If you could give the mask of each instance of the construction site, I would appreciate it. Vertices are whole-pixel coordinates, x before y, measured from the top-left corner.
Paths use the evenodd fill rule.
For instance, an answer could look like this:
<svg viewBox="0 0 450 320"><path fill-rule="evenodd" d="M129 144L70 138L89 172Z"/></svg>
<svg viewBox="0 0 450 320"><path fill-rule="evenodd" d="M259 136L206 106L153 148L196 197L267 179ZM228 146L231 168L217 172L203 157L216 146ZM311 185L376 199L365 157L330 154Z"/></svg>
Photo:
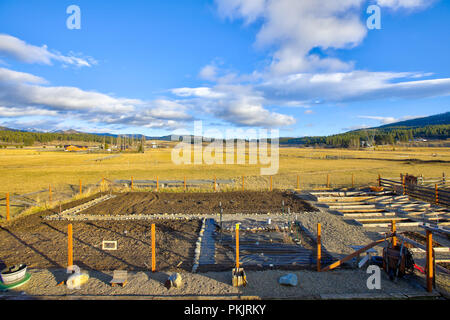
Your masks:
<svg viewBox="0 0 450 320"><path fill-rule="evenodd" d="M0 228L2 276L22 272L22 277L8 284L3 280L1 298L6 299L94 299L123 298L164 299L180 297L187 298L224 299L447 299L450 291L450 217L449 212L450 192L441 178L431 187L416 177L404 174L398 179L379 178L369 187L331 188L327 185L314 190L300 189L298 185L286 190L274 189L272 176L266 190L246 190L244 176L240 186L230 181L189 181L137 180L99 181L99 192L77 200L57 201L58 192L46 190L54 205L45 210L25 215L10 216L11 206L33 202L33 195L9 195L5 198L6 214ZM373 266L379 267L379 282L373 287L368 283ZM84 192L80 181L79 192Z"/></svg>

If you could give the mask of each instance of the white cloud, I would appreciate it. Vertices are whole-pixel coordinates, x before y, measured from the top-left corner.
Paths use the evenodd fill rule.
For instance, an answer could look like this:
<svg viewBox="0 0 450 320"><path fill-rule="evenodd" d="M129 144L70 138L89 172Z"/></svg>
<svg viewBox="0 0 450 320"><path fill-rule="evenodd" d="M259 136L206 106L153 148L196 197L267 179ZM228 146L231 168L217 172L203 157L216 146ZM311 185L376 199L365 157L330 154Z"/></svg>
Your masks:
<svg viewBox="0 0 450 320"><path fill-rule="evenodd" d="M163 99L158 99L151 101L143 101L138 99L120 98L105 94L91 91L86 91L75 87L45 86L46 80L31 74L0 68L0 117L52 116L62 118L72 118L97 123L138 125L146 127L176 127L185 121L192 119L184 105L175 101Z"/></svg>
<svg viewBox="0 0 450 320"><path fill-rule="evenodd" d="M214 108L214 115L233 124L240 126L261 127L271 128L274 127L284 127L292 125L296 123L296 120L291 116L285 115L267 110L256 100L247 98L246 98L239 99L220 103Z"/></svg>
<svg viewBox="0 0 450 320"><path fill-rule="evenodd" d="M171 92L176 95L182 97L194 97L213 98L219 98L224 97L224 94L219 92L215 91L208 87L201 87L191 88L183 87L185 88L180 88L172 89Z"/></svg>
<svg viewBox="0 0 450 320"><path fill-rule="evenodd" d="M319 100L322 103L330 103L381 99L392 98L419 98L450 95L450 78L423 80L417 80L417 74L413 73L376 72L362 71L353 71L344 73L323 73L319 74L303 73L271 78L265 82L255 85L255 89L263 93L264 97L268 100L280 103L292 101L299 101L305 104L314 103Z"/></svg>
<svg viewBox="0 0 450 320"><path fill-rule="evenodd" d="M391 8L395 10L400 9L422 9L426 7L431 6L437 0L377 0L377 4L383 7L387 7Z"/></svg>
<svg viewBox="0 0 450 320"><path fill-rule="evenodd" d="M0 68L0 83L26 83L43 84L47 82L46 80L42 78L28 73L20 72L4 68Z"/></svg>
<svg viewBox="0 0 450 320"><path fill-rule="evenodd" d="M223 0L216 0L218 10L222 15L233 18L243 18L246 23L250 23L260 18L262 21L262 25L257 35L256 42L257 46L274 46L278 48L272 56L271 70L277 74L287 74L295 72L301 72L319 70L348 70L352 68L352 63L344 62L332 57L320 57L309 52L315 48L321 48L325 50L331 48L341 49L353 47L359 45L367 34L367 29L360 19L360 7L366 0L343 0L339 1L333 0L275 0L257 1L235 0L231 1Z"/></svg>
<svg viewBox="0 0 450 320"><path fill-rule="evenodd" d="M217 67L214 65L212 65L210 64L205 66L200 70L199 74L200 78L211 81L213 81L217 79Z"/></svg>
<svg viewBox="0 0 450 320"><path fill-rule="evenodd" d="M31 107L6 107L0 106L0 117L14 117L35 116L57 116L58 112L54 110L46 110L41 108Z"/></svg>
<svg viewBox="0 0 450 320"><path fill-rule="evenodd" d="M358 116L358 118L367 119L377 120L380 121L381 124L389 124L401 121L409 120L423 117L425 116L404 116L399 118L382 116Z"/></svg>
<svg viewBox="0 0 450 320"><path fill-rule="evenodd" d="M51 65L53 61L58 61L66 65L73 65L79 67L90 67L97 62L92 58L80 58L72 54L67 56L63 55L56 51L52 52L49 51L46 45L40 47L28 44L22 40L7 34L0 34L0 56L6 56L11 57L25 63L35 63Z"/></svg>

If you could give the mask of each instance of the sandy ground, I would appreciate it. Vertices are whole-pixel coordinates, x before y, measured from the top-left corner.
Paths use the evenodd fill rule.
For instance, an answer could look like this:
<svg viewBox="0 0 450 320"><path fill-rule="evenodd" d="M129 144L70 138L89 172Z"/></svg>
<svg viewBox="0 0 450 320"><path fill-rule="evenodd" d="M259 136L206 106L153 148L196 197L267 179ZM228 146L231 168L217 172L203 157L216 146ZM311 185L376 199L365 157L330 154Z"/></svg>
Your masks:
<svg viewBox="0 0 450 320"><path fill-rule="evenodd" d="M90 280L79 289L69 290L65 285L55 286L60 282L66 279L67 275L65 269L43 270L35 269L30 271L32 276L29 282L23 286L12 291L0 293L0 299L90 299L95 298L124 299L172 299L177 298L192 299L200 297L204 299L211 298L215 299L222 298L228 299L249 297L265 299L300 299L367 298L398 299L425 297L441 297L435 292L429 295L418 281L401 279L396 283L389 280L385 274L381 272L381 289L368 290L366 283L369 276L365 270L336 270L332 272L319 273L312 271L295 271L300 283L295 287L286 287L278 284L279 277L289 272L274 270L247 272L248 286L239 288L231 286L231 272L187 273L181 273L183 280L183 287L167 289L163 284L170 273L129 272L128 283L125 287L110 287L109 282L112 278L112 272L89 271Z"/></svg>

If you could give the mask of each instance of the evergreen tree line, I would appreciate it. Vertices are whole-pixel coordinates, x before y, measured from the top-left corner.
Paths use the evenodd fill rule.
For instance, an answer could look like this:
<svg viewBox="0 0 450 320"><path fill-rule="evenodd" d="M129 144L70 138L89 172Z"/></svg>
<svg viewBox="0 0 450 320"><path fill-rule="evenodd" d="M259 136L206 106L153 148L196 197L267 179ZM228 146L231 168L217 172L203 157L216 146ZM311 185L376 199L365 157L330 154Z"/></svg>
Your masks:
<svg viewBox="0 0 450 320"><path fill-rule="evenodd" d="M119 145L135 146L144 141L143 138L139 138L130 136L106 136L84 133L48 133L32 132L16 131L2 130L0 133L0 142L7 144L14 144L18 145L31 146L35 143L39 143L43 144L63 142L68 141L72 141L94 143L98 143L104 146L113 145Z"/></svg>
<svg viewBox="0 0 450 320"><path fill-rule="evenodd" d="M339 147L348 148L364 146L385 145L393 145L400 142L408 142L418 138L429 139L433 140L438 139L446 139L450 137L450 125L432 125L428 126L415 128L398 127L360 130L353 131L345 133L327 136L292 138L280 138L280 144L296 144L309 146L318 145L325 145L335 147Z"/></svg>

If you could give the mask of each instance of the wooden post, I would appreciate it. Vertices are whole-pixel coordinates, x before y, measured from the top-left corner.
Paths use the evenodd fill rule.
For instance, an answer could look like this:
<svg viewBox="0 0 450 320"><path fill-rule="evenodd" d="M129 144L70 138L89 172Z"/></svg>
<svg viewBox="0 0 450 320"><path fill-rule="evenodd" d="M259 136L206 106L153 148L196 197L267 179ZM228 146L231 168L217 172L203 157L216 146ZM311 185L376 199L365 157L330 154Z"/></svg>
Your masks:
<svg viewBox="0 0 450 320"><path fill-rule="evenodd" d="M216 176L214 176L214 189L213 187L215 193L216 191Z"/></svg>
<svg viewBox="0 0 450 320"><path fill-rule="evenodd" d="M184 177L184 191L186 191L187 190L186 177L185 175Z"/></svg>
<svg viewBox="0 0 450 320"><path fill-rule="evenodd" d="M317 271L320 272L321 268L321 225L319 222L317 225Z"/></svg>
<svg viewBox="0 0 450 320"><path fill-rule="evenodd" d="M406 186L405 179L406 181L405 177L406 178L403 174L402 177L402 181L403 191L403 195L406 195L407 191L406 193Z"/></svg>
<svg viewBox="0 0 450 320"><path fill-rule="evenodd" d="M151 227L151 238L152 256L152 272L155 272L156 266L156 259L155 257L156 253L155 246L156 242L155 235L155 224L152 224Z"/></svg>
<svg viewBox="0 0 450 320"><path fill-rule="evenodd" d="M133 176L131 176L131 182L130 187L131 185L131 190L133 190Z"/></svg>
<svg viewBox="0 0 450 320"><path fill-rule="evenodd" d="M270 176L270 191L272 191L273 190L272 185L272 176Z"/></svg>
<svg viewBox="0 0 450 320"><path fill-rule="evenodd" d="M68 224L68 268L72 266L73 266L73 231L72 224Z"/></svg>
<svg viewBox="0 0 450 320"><path fill-rule="evenodd" d="M245 189L245 183L244 176L242 176L242 191L246 190Z"/></svg>
<svg viewBox="0 0 450 320"><path fill-rule="evenodd" d="M354 187L354 173L352 173L352 190Z"/></svg>
<svg viewBox="0 0 450 320"><path fill-rule="evenodd" d="M381 176L382 175L378 174L378 186L381 187Z"/></svg>
<svg viewBox="0 0 450 320"><path fill-rule="evenodd" d="M395 220L392 220L391 225L391 232L393 235L396 231L396 224ZM392 245L395 247L397 244L397 237L393 236L392 239Z"/></svg>
<svg viewBox="0 0 450 320"><path fill-rule="evenodd" d="M330 186L330 176L331 175L327 174L327 188L331 187Z"/></svg>
<svg viewBox="0 0 450 320"><path fill-rule="evenodd" d="M79 194L82 195L82 182L80 178L79 183Z"/></svg>
<svg viewBox="0 0 450 320"><path fill-rule="evenodd" d="M49 187L49 202L52 202L52 189L50 184Z"/></svg>
<svg viewBox="0 0 450 320"><path fill-rule="evenodd" d="M442 182L444 186L446 183L446 179L445 172L443 172L442 175Z"/></svg>
<svg viewBox="0 0 450 320"><path fill-rule="evenodd" d="M434 275L433 274L434 269L433 262L433 252L432 239L432 235L431 231L427 230L426 231L426 272L427 286L427 290L428 292L432 292L433 280Z"/></svg>
<svg viewBox="0 0 450 320"><path fill-rule="evenodd" d="M299 175L297 175L297 188L299 191L300 187L300 182Z"/></svg>
<svg viewBox="0 0 450 320"><path fill-rule="evenodd" d="M438 186L439 185L435 184L435 203L437 204L439 203L438 192Z"/></svg>
<svg viewBox="0 0 450 320"><path fill-rule="evenodd" d="M6 220L9 221L10 221L10 197L9 193L6 193Z"/></svg>
<svg viewBox="0 0 450 320"><path fill-rule="evenodd" d="M159 190L159 178L157 175L156 180L156 192L160 191Z"/></svg>
<svg viewBox="0 0 450 320"><path fill-rule="evenodd" d="M238 271L239 267L239 225L237 222L236 227L236 271Z"/></svg>

